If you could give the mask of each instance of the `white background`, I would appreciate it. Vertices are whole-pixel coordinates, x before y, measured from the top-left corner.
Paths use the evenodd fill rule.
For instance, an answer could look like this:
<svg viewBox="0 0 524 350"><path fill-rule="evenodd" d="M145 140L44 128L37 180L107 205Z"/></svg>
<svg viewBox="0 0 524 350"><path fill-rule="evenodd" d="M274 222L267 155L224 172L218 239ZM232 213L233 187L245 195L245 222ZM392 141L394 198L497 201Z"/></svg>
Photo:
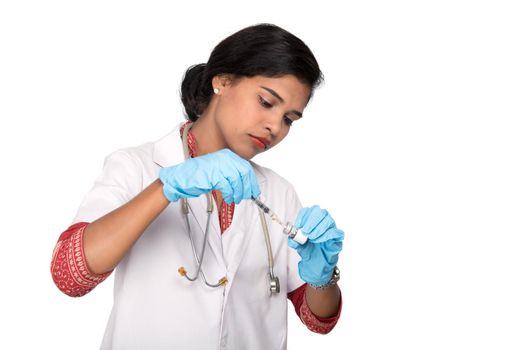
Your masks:
<svg viewBox="0 0 524 350"><path fill-rule="evenodd" d="M116 149L156 140L174 128L183 118L178 93L182 75L188 66L206 61L213 47L223 38L248 25L267 21L281 26L303 39L316 55L327 81L317 92L303 119L295 124L290 135L279 147L254 160L272 168L294 183L305 205L318 204L328 209L347 236L340 262L344 307L338 326L327 337L308 332L290 308L289 349L524 349L524 163L524 13L516 1L347 1L346 5L303 1L215 2L137 1L4 1L0 6L0 148L2 163L0 262L2 282L0 303L1 349L94 349L99 347L112 302L112 279L105 282L85 297L73 299L61 294L52 282L49 269L52 250L60 233L69 226L81 200L101 170L104 157Z"/></svg>

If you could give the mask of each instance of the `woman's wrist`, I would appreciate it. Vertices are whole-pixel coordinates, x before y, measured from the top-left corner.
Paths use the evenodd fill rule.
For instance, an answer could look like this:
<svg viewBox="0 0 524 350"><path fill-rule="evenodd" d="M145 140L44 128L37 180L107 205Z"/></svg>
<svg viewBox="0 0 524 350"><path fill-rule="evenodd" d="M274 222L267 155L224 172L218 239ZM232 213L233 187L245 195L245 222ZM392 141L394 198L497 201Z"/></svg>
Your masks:
<svg viewBox="0 0 524 350"><path fill-rule="evenodd" d="M327 282L323 284L319 285L308 283L307 284L314 289L325 289L331 286L336 285L340 278L340 271L336 265L335 267L332 274L331 279Z"/></svg>

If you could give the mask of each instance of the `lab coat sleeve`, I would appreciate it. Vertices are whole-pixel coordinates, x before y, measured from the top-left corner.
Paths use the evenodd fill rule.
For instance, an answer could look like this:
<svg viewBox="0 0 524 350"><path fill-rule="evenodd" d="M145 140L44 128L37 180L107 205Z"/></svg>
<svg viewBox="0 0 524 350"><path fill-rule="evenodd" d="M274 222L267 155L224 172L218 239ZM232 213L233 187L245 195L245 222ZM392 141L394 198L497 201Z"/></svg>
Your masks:
<svg viewBox="0 0 524 350"><path fill-rule="evenodd" d="M100 275L92 273L89 269L85 258L83 240L84 229L89 223L124 204L140 192L142 184L142 172L138 162L125 150L119 150L106 157L102 171L96 180L93 187L84 198L71 226L61 234L53 252L51 267L51 272L53 280L59 289L66 294L73 297L79 297L88 293L109 276L111 271Z"/></svg>
<svg viewBox="0 0 524 350"><path fill-rule="evenodd" d="M58 289L68 296L75 297L80 297L88 293L107 278L111 273L111 271L103 274L95 274L90 271L87 264L84 252L83 241L84 228L89 224L85 222L79 222L71 226L61 234L53 252L51 264L51 274L54 282Z"/></svg>
<svg viewBox="0 0 524 350"><path fill-rule="evenodd" d="M134 155L125 149L114 152L106 157L102 171L95 181L93 188L87 193L82 202L73 221L73 224L79 222L91 222L110 212L126 203L130 200L142 190L142 184L143 180L142 169L138 160Z"/></svg>

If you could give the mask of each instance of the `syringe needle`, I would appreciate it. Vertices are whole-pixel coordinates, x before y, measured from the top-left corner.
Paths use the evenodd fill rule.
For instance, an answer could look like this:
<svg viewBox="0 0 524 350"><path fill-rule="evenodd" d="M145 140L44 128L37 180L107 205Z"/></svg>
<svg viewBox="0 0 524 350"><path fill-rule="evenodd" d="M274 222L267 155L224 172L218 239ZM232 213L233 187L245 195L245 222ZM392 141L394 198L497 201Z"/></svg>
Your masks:
<svg viewBox="0 0 524 350"><path fill-rule="evenodd" d="M300 244L305 244L307 240L307 236L306 236L290 222L284 224L280 219L268 206L263 203L260 199L252 197L253 200L257 205L260 208L268 215L269 215L272 220L276 222L283 227L283 232L294 240Z"/></svg>
<svg viewBox="0 0 524 350"><path fill-rule="evenodd" d="M281 220L279 219L277 215L272 212L270 216L271 219L279 224L283 227L285 227L285 226Z"/></svg>
<svg viewBox="0 0 524 350"><path fill-rule="evenodd" d="M257 198L252 197L252 199L257 205L260 208L274 221L281 225L282 227L286 227L285 226L278 216L268 207L261 201Z"/></svg>
<svg viewBox="0 0 524 350"><path fill-rule="evenodd" d="M259 199L254 197L250 197L262 211L268 215L272 220L276 222L283 227L283 232L294 240L300 244L305 244L307 241L307 236L305 235L291 223L289 222L285 224L281 221L279 217L266 205Z"/></svg>

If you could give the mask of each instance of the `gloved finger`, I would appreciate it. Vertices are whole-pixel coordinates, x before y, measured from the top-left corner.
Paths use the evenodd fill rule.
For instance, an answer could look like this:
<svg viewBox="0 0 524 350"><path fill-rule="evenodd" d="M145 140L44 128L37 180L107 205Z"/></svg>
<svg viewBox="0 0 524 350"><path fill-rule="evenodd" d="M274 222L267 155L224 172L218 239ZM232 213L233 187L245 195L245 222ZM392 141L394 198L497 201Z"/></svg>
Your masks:
<svg viewBox="0 0 524 350"><path fill-rule="evenodd" d="M253 168L250 162L242 158L230 150L225 148L224 153L226 160L223 166L228 170L228 174L234 174L235 180L232 186L235 191L235 203L239 203L242 199L249 199L252 197L257 197L260 195L260 191ZM227 178L231 181L232 178Z"/></svg>
<svg viewBox="0 0 524 350"><path fill-rule="evenodd" d="M227 156L225 160L221 166L221 171L226 179L228 180L233 190L233 201L238 205L243 199L250 198L250 196L247 196L244 183L244 174L247 170L246 171L248 162L241 158L230 150L226 150L225 156Z"/></svg>
<svg viewBox="0 0 524 350"><path fill-rule="evenodd" d="M318 221L316 226L307 228L311 232L308 237L310 240L315 241L321 237L328 231L334 228L336 228L334 220L328 215L326 210L326 215L322 217L322 218L319 222ZM313 225L314 223L315 222L310 223ZM305 225L308 226L308 224Z"/></svg>
<svg viewBox="0 0 524 350"><path fill-rule="evenodd" d="M300 211L296 221L295 227L299 228L304 232L308 234L312 233L315 228L329 213L325 210L320 208L320 207L316 205L309 208L304 208Z"/></svg>
<svg viewBox="0 0 524 350"><path fill-rule="evenodd" d="M242 199L250 199L252 195L251 193L252 193L250 186L249 174L247 173L242 173L241 176L243 191L243 195Z"/></svg>
<svg viewBox="0 0 524 350"><path fill-rule="evenodd" d="M333 226L327 230L322 234L314 239L310 238L309 240L313 242L314 243L321 243L329 241L342 241L344 238L344 232L336 227L334 223L333 222Z"/></svg>
<svg viewBox="0 0 524 350"><path fill-rule="evenodd" d="M255 197L253 198L258 198L259 197L261 193L258 182L256 176L256 174L250 164L250 168L247 174L246 179L247 186L249 187L249 192L245 194L249 194L248 198Z"/></svg>
<svg viewBox="0 0 524 350"><path fill-rule="evenodd" d="M253 168L249 162L245 161L243 168L240 170L243 187L243 195L242 199L246 199L257 198L260 196L260 191Z"/></svg>
<svg viewBox="0 0 524 350"><path fill-rule="evenodd" d="M207 176L193 177L188 177L185 172L179 172L172 178L173 182L176 186L180 193L183 193L185 197L197 197L204 193L210 192L213 188L211 182Z"/></svg>
<svg viewBox="0 0 524 350"><path fill-rule="evenodd" d="M233 200L237 205L243 198L243 187L241 174L238 172L235 173L237 174L225 175L226 179L229 183L232 189L232 192Z"/></svg>
<svg viewBox="0 0 524 350"><path fill-rule="evenodd" d="M260 196L260 191L259 187L254 170L250 162L242 158L238 157L238 169L242 177L244 188L243 199L251 199L252 197L257 198Z"/></svg>
<svg viewBox="0 0 524 350"><path fill-rule="evenodd" d="M231 204L232 203L234 199L233 194L234 191L230 184L228 180L224 178L220 179L214 187L214 188L220 191L224 200L227 204Z"/></svg>
<svg viewBox="0 0 524 350"><path fill-rule="evenodd" d="M310 212L311 212L311 208L307 207L302 207L297 215L294 226L299 229L302 229ZM305 234L310 233L303 230L302 230Z"/></svg>
<svg viewBox="0 0 524 350"><path fill-rule="evenodd" d="M296 250L300 245L299 243L289 237L288 238L288 246Z"/></svg>

